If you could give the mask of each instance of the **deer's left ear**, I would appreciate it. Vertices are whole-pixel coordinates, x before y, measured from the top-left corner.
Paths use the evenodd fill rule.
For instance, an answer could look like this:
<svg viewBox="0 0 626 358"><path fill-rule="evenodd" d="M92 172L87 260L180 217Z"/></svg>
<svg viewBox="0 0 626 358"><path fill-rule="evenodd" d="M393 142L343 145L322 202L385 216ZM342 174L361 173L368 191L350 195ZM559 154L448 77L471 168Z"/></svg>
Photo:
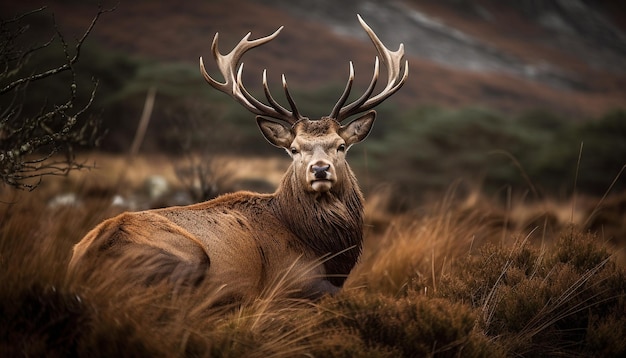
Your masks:
<svg viewBox="0 0 626 358"><path fill-rule="evenodd" d="M339 134L345 141L348 146L355 144L363 140L367 137L371 130L376 116L376 111L373 110L347 124L340 127Z"/></svg>
<svg viewBox="0 0 626 358"><path fill-rule="evenodd" d="M280 123L269 119L262 116L257 116L256 119L259 127L264 136L269 142L275 146L283 148L289 148L291 145L295 137L291 129Z"/></svg>

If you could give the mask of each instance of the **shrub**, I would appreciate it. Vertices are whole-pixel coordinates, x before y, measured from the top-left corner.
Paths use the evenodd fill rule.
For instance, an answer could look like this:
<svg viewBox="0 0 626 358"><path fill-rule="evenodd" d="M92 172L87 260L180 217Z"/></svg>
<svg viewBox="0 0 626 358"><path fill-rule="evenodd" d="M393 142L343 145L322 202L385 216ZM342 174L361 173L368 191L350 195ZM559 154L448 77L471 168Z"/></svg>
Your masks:
<svg viewBox="0 0 626 358"><path fill-rule="evenodd" d="M453 357L461 354L468 357L477 356L496 356L501 355L497 347L492 345L486 337L474 330L476 317L474 311L466 305L428 297L418 294L399 299L370 294L352 293L348 295L340 295L337 299L324 302L323 307L331 312L341 312L328 323L350 331L356 331L367 347L378 351L389 352L397 356L407 357L436 355Z"/></svg>
<svg viewBox="0 0 626 358"><path fill-rule="evenodd" d="M571 228L564 230L554 249L538 251L521 244L508 251L491 246L484 249L476 256L462 260L451 275L447 277L447 283L441 293L445 297L457 301L468 302L483 313L481 319L487 334L496 337L509 353L516 355L562 354L568 352L584 351L595 356L602 350L619 351L623 349L622 344L617 342L601 348L584 341L592 329L593 342L610 339L610 335L597 322L607 319L618 325L626 323L623 313L626 284L623 270L610 261L610 256L593 235L581 233Z"/></svg>
<svg viewBox="0 0 626 358"><path fill-rule="evenodd" d="M541 178L541 182L548 191L556 191L565 186L567 194L571 193L574 189L596 195L601 195L611 188L615 192L620 192L626 189L626 179L618 177L626 163L626 144L623 139L626 135L626 111L616 110L596 120L592 120L569 126L555 134L554 141L543 146L535 161L529 163L529 170L533 176ZM568 185L564 185L563 178L572 178ZM576 176L578 178L575 189L573 186ZM618 179L613 187L610 186L614 179ZM579 155L581 155L579 167Z"/></svg>

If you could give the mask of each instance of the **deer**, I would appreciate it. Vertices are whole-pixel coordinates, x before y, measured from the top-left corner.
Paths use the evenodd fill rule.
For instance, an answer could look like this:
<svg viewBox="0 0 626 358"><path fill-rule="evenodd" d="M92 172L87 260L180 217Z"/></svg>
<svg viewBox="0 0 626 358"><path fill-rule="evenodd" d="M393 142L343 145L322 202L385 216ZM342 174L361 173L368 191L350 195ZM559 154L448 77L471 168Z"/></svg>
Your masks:
<svg viewBox="0 0 626 358"><path fill-rule="evenodd" d="M210 51L225 82L220 82L209 75L201 56L199 62L201 74L211 87L228 95L256 116L256 122L262 134L269 143L285 150L292 160L275 192L270 194L241 191L223 195L205 202L189 205L122 213L99 224L74 246L68 269L70 275L86 274L118 262L131 252L137 257L148 257L157 264L149 268L136 267L139 281L145 284L166 280L195 285L208 279L231 289L233 298L239 300L254 299L274 280L295 266L306 267L298 277L295 296L314 299L328 294L333 295L342 288L348 275L358 262L362 250L364 221L364 198L355 176L346 160L346 155L351 146L364 140L371 131L376 115L374 108L401 88L408 78L408 62L405 58L403 43L397 51L388 50L359 14L358 20L377 50L372 78L364 93L351 103L347 103L355 77L353 63L349 61L349 77L344 90L328 116L310 120L299 112L282 74L282 86L290 108L283 107L271 94L267 82L267 70L262 71L262 84L267 103L254 98L244 86L242 79L243 64L240 59L249 50L273 40L283 30L282 26L269 36L251 40L249 32L228 54L222 55L218 49L218 32L214 36ZM373 94L378 81L380 60L387 69L387 83L379 93Z"/></svg>

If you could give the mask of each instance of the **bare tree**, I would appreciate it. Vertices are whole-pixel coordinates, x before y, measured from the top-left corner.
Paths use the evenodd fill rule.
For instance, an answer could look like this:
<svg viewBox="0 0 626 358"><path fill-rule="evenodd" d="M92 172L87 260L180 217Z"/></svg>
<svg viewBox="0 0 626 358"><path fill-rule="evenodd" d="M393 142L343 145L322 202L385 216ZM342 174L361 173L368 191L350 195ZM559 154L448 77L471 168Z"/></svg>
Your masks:
<svg viewBox="0 0 626 358"><path fill-rule="evenodd" d="M82 46L102 14L113 10L100 8L85 31L71 48L53 19L54 33L49 41L33 45L23 45L23 40L30 28L26 20L45 11L44 7L7 19L0 19L0 179L4 184L20 189L32 190L38 186L44 176L53 175L64 175L73 170L85 168L85 164L77 161L74 150L78 146L95 146L102 136L99 121L93 118L84 118L87 110L92 104L98 83L94 78L90 96L86 103L79 105L77 98L78 89L75 66L79 59ZM62 103L49 104L46 100L34 114L23 110L29 87L40 85L42 80L63 74L70 74L67 99ZM63 62L43 71L27 72L26 65L34 56L41 55L46 48L60 44L64 55Z"/></svg>

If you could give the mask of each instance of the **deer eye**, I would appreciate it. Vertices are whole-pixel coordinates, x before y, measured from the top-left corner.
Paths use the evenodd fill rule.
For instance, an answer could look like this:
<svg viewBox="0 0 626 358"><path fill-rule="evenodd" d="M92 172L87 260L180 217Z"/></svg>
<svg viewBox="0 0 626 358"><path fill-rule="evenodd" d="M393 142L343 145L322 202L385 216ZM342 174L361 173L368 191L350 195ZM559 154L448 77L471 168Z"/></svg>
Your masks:
<svg viewBox="0 0 626 358"><path fill-rule="evenodd" d="M344 144L340 144L337 149L338 152L345 152L346 149L346 145Z"/></svg>
<svg viewBox="0 0 626 358"><path fill-rule="evenodd" d="M291 147L290 152L292 152L290 153L294 155L298 153L299 152L297 148L293 147Z"/></svg>

